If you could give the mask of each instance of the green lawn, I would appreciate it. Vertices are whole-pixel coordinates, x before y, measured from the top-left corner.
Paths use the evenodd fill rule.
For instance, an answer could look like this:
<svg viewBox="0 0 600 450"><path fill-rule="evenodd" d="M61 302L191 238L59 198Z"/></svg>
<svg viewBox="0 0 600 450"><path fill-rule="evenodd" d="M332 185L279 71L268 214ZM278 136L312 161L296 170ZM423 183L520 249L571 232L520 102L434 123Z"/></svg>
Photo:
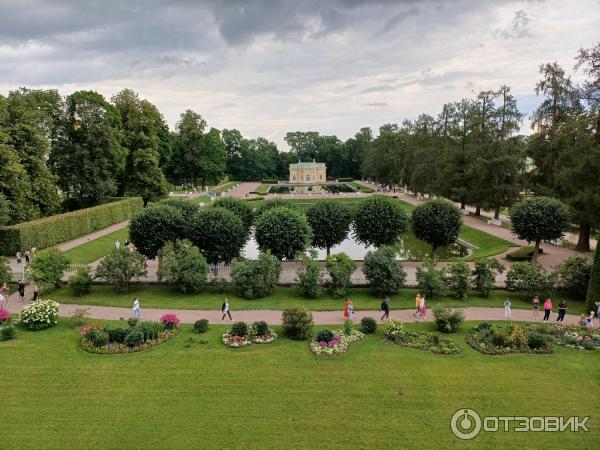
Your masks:
<svg viewBox="0 0 600 450"><path fill-rule="evenodd" d="M276 343L234 350L225 347L219 340L226 327L214 326L187 349L184 344L192 335L188 326L173 340L144 353L110 356L85 353L80 347L78 331L61 322L56 328L35 332L19 330L16 340L0 343L2 400L0 416L3 449L174 448L280 449L337 448L393 449L402 448L504 448L527 449L556 448L597 448L600 422L599 381L600 352L558 348L556 355L514 355L494 357L475 352L464 342L464 331L451 337L466 349L460 356L441 356L384 343L379 334L353 344L344 356L319 360L309 352L307 343L280 338ZM450 432L449 423L454 411L469 407L484 416L496 415L509 416L590 416L588 433L522 433L514 432L482 433L472 441L460 441ZM206 338L207 345L196 342Z"/></svg>
<svg viewBox="0 0 600 450"><path fill-rule="evenodd" d="M114 248L114 244L117 239L123 244L128 238L128 227L127 227L93 240L64 252L64 255L67 256L72 263L78 263L89 264L105 256Z"/></svg>
<svg viewBox="0 0 600 450"><path fill-rule="evenodd" d="M259 187L252 192L253 193L261 195L263 194L267 194L271 186L271 184L269 184L261 183Z"/></svg>
<svg viewBox="0 0 600 450"><path fill-rule="evenodd" d="M284 287L277 287L271 295L261 299L247 300L237 296L232 288L227 288L223 291L209 286L201 294L179 294L166 286L154 285L133 285L126 294L115 294L109 285L93 285L91 294L81 297L73 297L69 288L64 287L53 291L46 296L61 303L130 307L133 297L139 297L143 308L201 309L220 310L224 296L229 298L233 309L244 310L269 309L280 310L295 306L305 306L312 310L342 310L344 299L334 298L325 293L319 299L306 299L297 295L294 288ZM501 290L494 290L489 299L480 297L473 291L468 300L464 301L449 297L442 297L435 299L428 299L427 304L429 308L439 304L451 307L483 306L501 308L505 299L511 297L512 307L520 309L531 309L531 304L522 295ZM352 288L349 293L356 310L379 310L382 297L375 296L368 288ZM415 296L418 289L406 288L391 296L391 309L413 309L415 305ZM569 307L568 312L572 314L584 313L584 302L567 299ZM559 295L552 296L556 305L559 300L566 297Z"/></svg>
<svg viewBox="0 0 600 450"><path fill-rule="evenodd" d="M240 183L235 181L231 181L217 186L211 189L210 190L214 193L218 193L226 191L240 184Z"/></svg>
<svg viewBox="0 0 600 450"><path fill-rule="evenodd" d="M467 260L472 260L495 255L502 253L510 247L516 247L516 245L510 242L466 225L462 225L459 235L461 239L477 247L470 256L464 258Z"/></svg>
<svg viewBox="0 0 600 450"><path fill-rule="evenodd" d="M364 193L371 193L375 192L375 190L360 183L354 182L355 181L351 182L347 182L348 185Z"/></svg>

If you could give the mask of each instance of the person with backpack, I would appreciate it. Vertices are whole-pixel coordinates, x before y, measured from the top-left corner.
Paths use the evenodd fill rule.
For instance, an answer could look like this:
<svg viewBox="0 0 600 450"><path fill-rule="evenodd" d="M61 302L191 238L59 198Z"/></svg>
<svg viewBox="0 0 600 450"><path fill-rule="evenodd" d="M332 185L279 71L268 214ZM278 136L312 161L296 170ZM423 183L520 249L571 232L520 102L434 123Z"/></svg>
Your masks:
<svg viewBox="0 0 600 450"><path fill-rule="evenodd" d="M225 298L225 300L223 304L222 305L222 311L221 309L222 315L222 323L224 323L225 317L228 316L230 321L233 321L230 311L230 307L229 302L227 298Z"/></svg>
<svg viewBox="0 0 600 450"><path fill-rule="evenodd" d="M381 310L385 311L381 319L382 321L389 318L389 304L390 300L389 296L386 296L383 301L381 305Z"/></svg>

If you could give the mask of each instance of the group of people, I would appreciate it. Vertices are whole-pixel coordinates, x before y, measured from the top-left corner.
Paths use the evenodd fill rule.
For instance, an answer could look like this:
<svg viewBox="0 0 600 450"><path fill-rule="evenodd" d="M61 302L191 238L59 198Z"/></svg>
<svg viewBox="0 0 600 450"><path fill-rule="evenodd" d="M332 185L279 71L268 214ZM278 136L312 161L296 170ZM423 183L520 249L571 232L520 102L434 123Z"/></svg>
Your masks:
<svg viewBox="0 0 600 450"><path fill-rule="evenodd" d="M125 240L123 246L132 252L133 248L129 241L130 240ZM117 239L115 242L114 247L115 245L115 249L119 250L121 247L121 242Z"/></svg>
<svg viewBox="0 0 600 450"><path fill-rule="evenodd" d="M4 282L0 288L0 308L4 308L7 307L10 294L10 289L7 282ZM19 295L19 300L24 303L25 297L26 282L22 279L17 282L17 291ZM39 286L35 283L31 283L32 291L32 301L37 301L39 294Z"/></svg>
<svg viewBox="0 0 600 450"><path fill-rule="evenodd" d="M22 253L19 251L16 252L16 259L17 265L21 265L24 259L26 265L30 263L31 260L34 256L37 250L35 246L32 246L31 249L27 250L26 251Z"/></svg>
<svg viewBox="0 0 600 450"><path fill-rule="evenodd" d="M425 296L417 292L415 299L415 306L416 310L413 316L417 319L426 317L426 303ZM381 304L381 309L384 313L380 320L383 321L389 318L390 308L390 297L386 295Z"/></svg>
<svg viewBox="0 0 600 450"><path fill-rule="evenodd" d="M542 304L539 296L535 296L532 300L532 318L535 320L539 320L539 316L540 306L542 306L544 311L543 322L548 322L553 309L553 303L551 298L547 298ZM581 314L579 324L582 326L590 328L593 326L593 319L596 316L600 322L600 301L594 303L597 307L597 312L591 311L589 315ZM563 298L558 305L558 316L555 322L563 323L565 318L568 306L566 301ZM511 300L507 298L504 302L504 309L505 319L511 319L512 315L511 310Z"/></svg>

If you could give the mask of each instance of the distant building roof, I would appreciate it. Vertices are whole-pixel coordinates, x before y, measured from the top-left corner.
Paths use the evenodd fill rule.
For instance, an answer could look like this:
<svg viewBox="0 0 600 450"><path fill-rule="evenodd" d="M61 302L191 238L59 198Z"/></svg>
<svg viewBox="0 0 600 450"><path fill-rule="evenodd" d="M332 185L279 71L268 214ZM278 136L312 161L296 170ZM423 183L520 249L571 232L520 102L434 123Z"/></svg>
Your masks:
<svg viewBox="0 0 600 450"><path fill-rule="evenodd" d="M325 163L318 163L314 160L311 162L301 162L290 164L289 167L291 169L304 169L308 168L325 167Z"/></svg>

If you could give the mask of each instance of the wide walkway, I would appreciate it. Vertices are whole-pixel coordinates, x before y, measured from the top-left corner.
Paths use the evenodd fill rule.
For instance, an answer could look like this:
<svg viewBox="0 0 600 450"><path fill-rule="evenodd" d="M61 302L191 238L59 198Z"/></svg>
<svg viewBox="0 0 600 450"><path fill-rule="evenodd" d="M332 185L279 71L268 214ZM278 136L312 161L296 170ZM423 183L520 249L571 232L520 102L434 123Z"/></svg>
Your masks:
<svg viewBox="0 0 600 450"><path fill-rule="evenodd" d="M142 300L142 318L146 320L158 321L162 315L168 312L176 313L182 323L192 323L200 319L208 319L210 323L221 323L221 312L217 310L187 310L144 308ZM126 319L132 316L132 308L110 307L69 304L60 304L60 315L67 318L77 309L87 309L90 316L95 319L112 320ZM236 310L233 303L231 313L234 321L242 321L250 323L260 320L264 320L271 325L281 325L282 310ZM504 308L468 307L459 309L465 313L466 320L504 320ZM342 310L338 311L312 311L314 324L342 324L344 320ZM399 319L405 322L415 322L414 310L391 310L390 318ZM359 322L364 317L372 317L381 322L382 311L356 311L353 317L354 322ZM532 321L532 314L530 310L512 309L512 321ZM8 309L12 314L21 310L25 303L20 302L16 294L10 295ZM580 318L576 315L567 315L564 323L571 324L577 323ZM426 318L418 320L422 322L429 322L433 320L430 309ZM551 324L555 321L558 313L554 312L551 316ZM540 318L544 312L540 312Z"/></svg>

